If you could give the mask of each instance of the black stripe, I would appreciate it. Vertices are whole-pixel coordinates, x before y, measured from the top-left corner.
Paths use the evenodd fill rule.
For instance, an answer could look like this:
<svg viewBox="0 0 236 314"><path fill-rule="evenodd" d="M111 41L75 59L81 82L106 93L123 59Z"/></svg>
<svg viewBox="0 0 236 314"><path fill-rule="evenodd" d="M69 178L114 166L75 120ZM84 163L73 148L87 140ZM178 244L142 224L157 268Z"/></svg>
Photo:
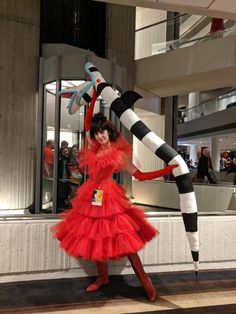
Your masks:
<svg viewBox="0 0 236 314"><path fill-rule="evenodd" d="M133 134L141 141L143 138L145 136L150 132L152 131L140 120L135 123L134 124L131 128L130 130L132 133Z"/></svg>
<svg viewBox="0 0 236 314"><path fill-rule="evenodd" d="M161 159L167 163L169 163L172 159L178 155L178 154L171 146L166 143L165 143L159 147L155 152L156 155Z"/></svg>
<svg viewBox="0 0 236 314"><path fill-rule="evenodd" d="M137 93L133 91L126 91L121 97L122 99L125 103L128 108L131 108L135 103L138 99L142 98L142 96Z"/></svg>
<svg viewBox="0 0 236 314"><path fill-rule="evenodd" d="M193 187L192 180L190 173L188 173L178 176L175 178L179 193L182 194L189 193L194 191Z"/></svg>
<svg viewBox="0 0 236 314"><path fill-rule="evenodd" d="M111 110L115 112L114 113L118 116L119 119L121 115L128 109L125 104L122 100L121 98L116 98L111 104Z"/></svg>
<svg viewBox="0 0 236 314"><path fill-rule="evenodd" d="M100 95L104 88L107 87L111 87L111 85L107 83L103 82L99 84L98 83L97 90L98 95Z"/></svg>
<svg viewBox="0 0 236 314"><path fill-rule="evenodd" d="M90 70L88 71L92 72L96 72L97 71L98 73L98 69L96 67L92 67L88 69Z"/></svg>
<svg viewBox="0 0 236 314"><path fill-rule="evenodd" d="M197 251L191 251L192 255L193 261L198 262L199 260L199 252Z"/></svg>
<svg viewBox="0 0 236 314"><path fill-rule="evenodd" d="M84 100L88 103L90 103L92 99L89 95L90 94L85 93L83 96Z"/></svg>
<svg viewBox="0 0 236 314"><path fill-rule="evenodd" d="M198 231L198 227L197 223L198 219L197 212L193 213L182 213L182 215L185 227L186 232L196 232Z"/></svg>

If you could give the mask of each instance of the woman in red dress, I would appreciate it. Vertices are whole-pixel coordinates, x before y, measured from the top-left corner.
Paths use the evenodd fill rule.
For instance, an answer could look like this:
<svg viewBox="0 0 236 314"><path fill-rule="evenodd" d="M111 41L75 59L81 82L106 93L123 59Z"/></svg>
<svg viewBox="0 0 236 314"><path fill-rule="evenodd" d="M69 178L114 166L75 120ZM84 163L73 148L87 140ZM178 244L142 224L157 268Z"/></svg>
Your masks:
<svg viewBox="0 0 236 314"><path fill-rule="evenodd" d="M72 209L62 214L63 220L56 225L53 229L56 237L60 242L60 246L70 255L76 258L83 258L96 262L98 276L95 282L90 285L87 289L88 293L98 289L109 282L107 263L108 260L114 260L127 256L139 280L144 287L147 296L150 301L156 300L156 290L150 279L144 270L137 252L143 248L147 242L151 240L158 232L146 219L143 210L133 205L125 195L125 189L112 179L113 174L120 171L126 170L135 177L140 180L150 179L162 176L170 173L175 166L169 166L161 170L147 173L140 172L131 162L131 147L115 128L112 123L108 121L104 115L100 113L96 114L92 117L93 108L90 104L85 120L85 128L90 135L88 141L89 144L81 151L79 163L81 167L84 166L90 178L78 188L76 196L72 201Z"/></svg>

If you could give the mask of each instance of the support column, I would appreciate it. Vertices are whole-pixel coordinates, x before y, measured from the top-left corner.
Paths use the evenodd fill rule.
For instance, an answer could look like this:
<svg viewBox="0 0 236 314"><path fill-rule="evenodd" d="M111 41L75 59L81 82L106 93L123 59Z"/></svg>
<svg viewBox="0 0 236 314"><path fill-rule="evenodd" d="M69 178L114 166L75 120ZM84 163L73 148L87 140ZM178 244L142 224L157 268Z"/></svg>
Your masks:
<svg viewBox="0 0 236 314"><path fill-rule="evenodd" d="M177 128L178 120L177 116L178 106L178 96L171 96L173 97L169 97L165 98L164 102L165 126L165 141L171 146L176 149L177 149ZM166 39L167 42L178 39L179 37L179 32L180 28L178 15L180 14L176 12L167 12L167 19L171 19L176 17L176 19L172 20L169 22L167 22Z"/></svg>
<svg viewBox="0 0 236 314"><path fill-rule="evenodd" d="M212 137L211 140L210 154L211 156L213 169L217 171L220 171L220 153L219 138L217 137Z"/></svg>
<svg viewBox="0 0 236 314"><path fill-rule="evenodd" d="M195 163L197 160L197 146L193 144L190 144L189 149L189 159L192 160L192 163L190 164L195 165Z"/></svg>
<svg viewBox="0 0 236 314"><path fill-rule="evenodd" d="M199 104L200 100L200 94L197 90L197 92L190 92L188 96L188 108L194 107L195 106Z"/></svg>
<svg viewBox="0 0 236 314"><path fill-rule="evenodd" d="M165 113L164 111L165 117L165 141L171 146L176 149L177 147L177 116L178 100L178 96L172 96L174 97L169 97L165 98L164 103Z"/></svg>
<svg viewBox="0 0 236 314"><path fill-rule="evenodd" d="M188 109L190 109L195 106L199 104L200 94L198 91L196 92L190 92L188 96ZM192 110L188 110L187 113L187 119L188 121L196 118L195 115L195 111L194 109Z"/></svg>
<svg viewBox="0 0 236 314"><path fill-rule="evenodd" d="M35 177L34 174L36 149L35 151L36 123L35 125L38 93L39 47L40 31L39 33L40 21L40 0L12 1L2 0L0 5L1 9L0 20L0 40L2 44L0 55L1 106L0 119L0 132L1 136L0 143L1 148L0 159L0 209L23 209L33 204L34 198Z"/></svg>
<svg viewBox="0 0 236 314"><path fill-rule="evenodd" d="M106 58L111 60L115 60L117 64L121 66L126 68L126 83L125 90L134 90L135 80L135 64L134 60L135 36L135 13L136 8L135 7L112 4L107 3L106 6ZM126 172L121 176L123 176L122 180L127 192L127 196L131 196L132 192L132 177ZM122 127L122 132L131 145L133 137L131 132Z"/></svg>
<svg viewBox="0 0 236 314"><path fill-rule="evenodd" d="M118 5L116 4L108 4L107 2L106 7L106 58L111 60L115 60L117 64L121 66L126 68L126 85L125 89L133 90L135 82L135 64L134 60L135 40L135 17L136 11L135 7Z"/></svg>

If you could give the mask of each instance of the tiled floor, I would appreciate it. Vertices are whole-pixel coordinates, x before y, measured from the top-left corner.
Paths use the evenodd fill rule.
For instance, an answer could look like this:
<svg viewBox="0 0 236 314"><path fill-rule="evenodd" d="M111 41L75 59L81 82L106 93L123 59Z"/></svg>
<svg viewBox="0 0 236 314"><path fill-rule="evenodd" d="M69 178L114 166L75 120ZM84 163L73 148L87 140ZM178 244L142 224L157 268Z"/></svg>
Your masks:
<svg viewBox="0 0 236 314"><path fill-rule="evenodd" d="M202 271L198 277L193 276L192 272L184 272L153 274L151 275L159 294L158 299L154 302L149 302L145 297L143 289L138 282L135 275L117 276L111 276L111 282L100 290L92 293L87 293L85 289L92 278L76 278L6 283L0 285L0 313L21 314L43 313L60 314L73 314L77 313L84 314L114 314L145 313L154 314L158 313L169 314L203 314L207 313L220 314L236 314L236 269L230 269L219 271Z"/></svg>
<svg viewBox="0 0 236 314"><path fill-rule="evenodd" d="M173 309L175 313L182 313L182 309L199 308L199 314L205 314L206 312L202 312L201 307L206 306L235 304L235 310L225 311L221 314L232 314L236 313L236 290L228 290L230 291L218 292L207 292L187 294L182 294L162 296L155 301L157 302L150 302L145 299L134 300L130 299L85 302L80 304L74 304L62 306L56 309L52 307L43 309L42 307L39 308L18 311L0 311L0 313L9 313L13 314L20 313L24 314L29 313L60 314L111 314L120 314L137 313L150 312L150 314L155 314L164 311L169 310L171 314Z"/></svg>
<svg viewBox="0 0 236 314"><path fill-rule="evenodd" d="M236 304L236 290L230 290L232 291L216 292L209 292L189 294L181 294L169 296L163 296L153 303L149 302L145 299L136 301L127 299L125 300L120 300L88 303L82 304L69 309L53 310L48 311L47 310L40 312L46 314L74 314L78 313L83 314L113 314L145 312L152 311L156 311L160 312L163 310L179 309L179 310L187 308L217 305L232 304ZM224 313L227 314L234 314L232 313ZM199 312L199 314L204 314L200 312Z"/></svg>

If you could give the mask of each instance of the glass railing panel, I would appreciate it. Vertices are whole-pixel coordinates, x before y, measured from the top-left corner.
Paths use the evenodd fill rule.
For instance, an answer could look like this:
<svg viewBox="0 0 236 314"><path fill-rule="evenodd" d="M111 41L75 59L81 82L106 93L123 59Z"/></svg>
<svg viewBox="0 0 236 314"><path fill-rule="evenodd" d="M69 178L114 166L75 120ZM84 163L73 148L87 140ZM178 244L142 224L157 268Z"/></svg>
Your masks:
<svg viewBox="0 0 236 314"><path fill-rule="evenodd" d="M180 38L176 40L164 42L154 43L152 44L152 48L151 50L153 55L165 53L173 50L185 48L193 45L199 43L223 37L234 36L235 36L236 32L236 28L235 27L233 28L227 29L223 31L217 32L211 35L209 33L204 36L201 36L196 38L184 39L184 40Z"/></svg>
<svg viewBox="0 0 236 314"><path fill-rule="evenodd" d="M185 110L179 111L179 123L182 123L197 119L202 117L203 116L209 115L226 109L232 106L236 106L236 90L234 90L229 93L225 95L220 96L217 98L203 103L193 107Z"/></svg>

